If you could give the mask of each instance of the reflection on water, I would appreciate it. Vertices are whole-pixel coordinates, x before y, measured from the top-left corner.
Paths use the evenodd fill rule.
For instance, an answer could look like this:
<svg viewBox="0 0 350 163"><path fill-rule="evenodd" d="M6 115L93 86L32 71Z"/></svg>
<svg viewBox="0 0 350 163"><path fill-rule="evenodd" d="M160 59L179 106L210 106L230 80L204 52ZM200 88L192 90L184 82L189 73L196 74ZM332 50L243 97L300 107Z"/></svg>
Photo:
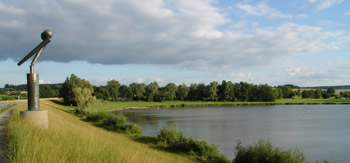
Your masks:
<svg viewBox="0 0 350 163"><path fill-rule="evenodd" d="M241 140L244 145L255 143L260 139L268 140L275 146L283 149L292 148L297 148L301 150L309 161L313 161L321 159L325 159L337 162L350 162L350 157L347 153L350 149L350 142L349 138L350 132L350 105L277 105L275 106L248 106L226 107L218 107L163 109L128 110L120 111L119 114L123 114L131 121L140 124L143 128L143 135L156 136L159 132L160 128L174 124L188 136L197 137L210 143L219 145L219 150L231 160L234 156L234 149L237 140Z"/></svg>

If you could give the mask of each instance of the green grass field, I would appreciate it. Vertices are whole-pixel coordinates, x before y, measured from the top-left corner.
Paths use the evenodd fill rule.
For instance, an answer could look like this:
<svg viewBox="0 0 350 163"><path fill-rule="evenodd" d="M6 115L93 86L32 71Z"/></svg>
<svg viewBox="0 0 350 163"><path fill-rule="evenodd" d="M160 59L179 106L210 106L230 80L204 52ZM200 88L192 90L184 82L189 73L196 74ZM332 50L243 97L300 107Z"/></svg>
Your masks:
<svg viewBox="0 0 350 163"><path fill-rule="evenodd" d="M183 156L157 150L151 146L146 144L140 143L124 135L113 132L94 126L89 123L79 120L81 119L65 111L71 107L67 107L48 101L41 101L41 109L49 111L49 129L45 130L36 127L22 121L19 116L19 110L26 110L26 104L18 104L15 109L9 121L8 128L8 140L9 162L43 162L75 162L79 163L100 162L143 162L147 163L160 162L196 162Z"/></svg>
<svg viewBox="0 0 350 163"><path fill-rule="evenodd" d="M346 99L279 99L274 102L210 102L204 101L200 102L192 101L176 101L154 102L137 101L125 102L103 102L100 106L96 107L96 110L101 111L112 110L127 109L131 109L154 108L163 108L186 107L190 107L213 106L226 106L249 105L272 105L295 104L350 104L350 100Z"/></svg>

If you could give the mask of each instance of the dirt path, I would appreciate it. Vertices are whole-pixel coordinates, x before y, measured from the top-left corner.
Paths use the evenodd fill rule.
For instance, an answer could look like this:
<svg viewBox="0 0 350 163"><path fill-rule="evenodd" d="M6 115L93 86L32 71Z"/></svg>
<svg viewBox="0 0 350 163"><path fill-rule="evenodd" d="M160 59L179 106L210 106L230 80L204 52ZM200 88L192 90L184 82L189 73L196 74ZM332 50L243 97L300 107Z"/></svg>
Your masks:
<svg viewBox="0 0 350 163"><path fill-rule="evenodd" d="M6 130L8 122L8 118L9 118L12 112L13 108L11 108L6 111L0 114L0 163L4 163L7 162L6 142L6 139L7 135Z"/></svg>

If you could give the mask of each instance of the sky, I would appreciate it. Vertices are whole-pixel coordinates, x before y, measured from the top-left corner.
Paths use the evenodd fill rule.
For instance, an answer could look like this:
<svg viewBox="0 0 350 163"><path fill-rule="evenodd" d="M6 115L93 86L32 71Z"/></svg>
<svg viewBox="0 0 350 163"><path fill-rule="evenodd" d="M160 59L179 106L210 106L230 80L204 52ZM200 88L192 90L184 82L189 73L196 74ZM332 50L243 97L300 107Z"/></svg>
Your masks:
<svg viewBox="0 0 350 163"><path fill-rule="evenodd" d="M121 84L158 82L161 86L171 82L178 84L205 83L227 81L238 82L242 81L255 84L268 84L272 86L287 84L306 86L350 85L350 7L350 2L342 0L295 0L291 1L271 0L108 0L1 0L0 5L0 89L6 84L25 84L31 59L20 66L16 64L42 41L40 35L43 30L50 29L54 35L35 65L34 72L39 73L40 83L61 83L72 74L88 80L94 85L102 86L111 80L118 80Z"/></svg>

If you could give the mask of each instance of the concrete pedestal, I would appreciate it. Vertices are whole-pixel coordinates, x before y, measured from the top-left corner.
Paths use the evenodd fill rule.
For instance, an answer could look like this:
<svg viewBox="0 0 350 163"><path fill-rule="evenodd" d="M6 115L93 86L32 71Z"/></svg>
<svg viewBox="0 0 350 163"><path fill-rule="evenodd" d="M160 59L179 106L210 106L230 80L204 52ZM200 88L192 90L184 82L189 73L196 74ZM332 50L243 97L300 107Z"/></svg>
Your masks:
<svg viewBox="0 0 350 163"><path fill-rule="evenodd" d="M37 126L44 129L48 129L48 111L46 110L42 110L38 111L21 111L20 114L21 119L27 122Z"/></svg>

